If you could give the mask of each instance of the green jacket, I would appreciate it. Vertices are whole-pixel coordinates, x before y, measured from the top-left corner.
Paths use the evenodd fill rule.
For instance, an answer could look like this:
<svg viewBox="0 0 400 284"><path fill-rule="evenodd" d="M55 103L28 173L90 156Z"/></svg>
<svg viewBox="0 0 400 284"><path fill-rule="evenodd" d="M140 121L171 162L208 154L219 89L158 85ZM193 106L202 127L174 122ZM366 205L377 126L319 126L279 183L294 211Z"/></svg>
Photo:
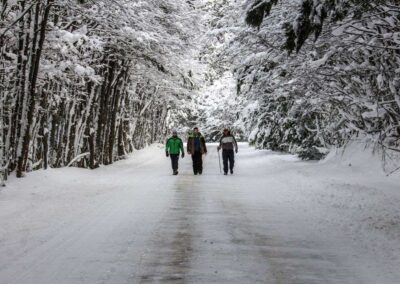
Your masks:
<svg viewBox="0 0 400 284"><path fill-rule="evenodd" d="M183 143L181 139L178 137L172 137L168 139L166 143L166 152L170 154L179 154L180 152L184 153Z"/></svg>

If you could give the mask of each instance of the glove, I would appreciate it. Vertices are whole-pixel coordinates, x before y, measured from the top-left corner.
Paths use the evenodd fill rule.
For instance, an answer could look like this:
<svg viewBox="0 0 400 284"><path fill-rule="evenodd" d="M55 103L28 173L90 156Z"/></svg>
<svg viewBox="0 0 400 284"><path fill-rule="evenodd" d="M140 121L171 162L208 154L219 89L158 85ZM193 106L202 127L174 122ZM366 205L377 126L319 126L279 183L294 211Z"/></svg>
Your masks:
<svg viewBox="0 0 400 284"><path fill-rule="evenodd" d="M181 156L183 159L185 155L183 152Z"/></svg>
<svg viewBox="0 0 400 284"><path fill-rule="evenodd" d="M219 151L221 147L219 145L217 148L217 151Z"/></svg>
<svg viewBox="0 0 400 284"><path fill-rule="evenodd" d="M237 150L236 148L235 153L238 153L238 149Z"/></svg>
<svg viewBox="0 0 400 284"><path fill-rule="evenodd" d="M169 153L167 151L166 153L166 157L169 157Z"/></svg>

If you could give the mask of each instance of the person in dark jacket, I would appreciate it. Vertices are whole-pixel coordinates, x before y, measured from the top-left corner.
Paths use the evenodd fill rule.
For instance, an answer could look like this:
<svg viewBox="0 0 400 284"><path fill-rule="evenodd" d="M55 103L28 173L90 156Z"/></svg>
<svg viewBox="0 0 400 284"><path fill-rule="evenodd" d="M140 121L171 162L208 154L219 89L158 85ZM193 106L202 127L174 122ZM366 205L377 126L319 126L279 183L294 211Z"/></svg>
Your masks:
<svg viewBox="0 0 400 284"><path fill-rule="evenodd" d="M166 149L165 147L166 152L166 156L171 158L171 162L173 171L173 175L177 175L178 173L178 167L179 155L181 152L181 157L184 158L184 151L182 139L178 137L177 132L178 131L174 130L172 132L172 137L169 138L166 143Z"/></svg>
<svg viewBox="0 0 400 284"><path fill-rule="evenodd" d="M233 174L234 162L234 152L237 153L238 151L238 146L235 137L230 133L229 129L224 129L222 138L220 139L220 143L217 149L219 150L222 149L224 175L227 175L228 171L228 161L229 163L229 169L231 174Z"/></svg>
<svg viewBox="0 0 400 284"><path fill-rule="evenodd" d="M193 165L193 169L194 175L200 174L201 175L203 171L203 166L202 155L207 153L207 149L204 138L197 127L196 126L193 130L193 132L189 136L187 144L187 153L189 153L192 155Z"/></svg>

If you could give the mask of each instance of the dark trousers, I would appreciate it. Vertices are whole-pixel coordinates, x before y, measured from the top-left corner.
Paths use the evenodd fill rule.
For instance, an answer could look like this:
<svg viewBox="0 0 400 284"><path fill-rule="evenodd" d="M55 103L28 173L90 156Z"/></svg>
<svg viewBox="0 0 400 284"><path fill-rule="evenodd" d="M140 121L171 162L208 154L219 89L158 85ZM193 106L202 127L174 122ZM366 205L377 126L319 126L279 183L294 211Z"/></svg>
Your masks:
<svg viewBox="0 0 400 284"><path fill-rule="evenodd" d="M179 154L170 154L171 161L172 167L172 168L174 172L178 170L178 164L179 158Z"/></svg>
<svg viewBox="0 0 400 284"><path fill-rule="evenodd" d="M199 151L195 151L193 155L192 156L193 166L193 170L195 174L198 173L202 173L203 167L202 157L202 153Z"/></svg>
<svg viewBox="0 0 400 284"><path fill-rule="evenodd" d="M229 162L229 168L232 172L233 171L234 165L234 150L223 150L222 152L223 164L224 172L227 173L228 171L228 160Z"/></svg>

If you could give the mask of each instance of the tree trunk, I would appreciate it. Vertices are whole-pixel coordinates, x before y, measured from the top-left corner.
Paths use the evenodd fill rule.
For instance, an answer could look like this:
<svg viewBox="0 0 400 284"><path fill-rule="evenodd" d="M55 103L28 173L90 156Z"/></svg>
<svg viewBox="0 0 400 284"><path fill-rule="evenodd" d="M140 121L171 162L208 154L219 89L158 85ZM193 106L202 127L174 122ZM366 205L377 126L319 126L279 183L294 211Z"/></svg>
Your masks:
<svg viewBox="0 0 400 284"><path fill-rule="evenodd" d="M29 101L26 110L26 121L22 122L25 124L21 132L21 139L22 144L17 161L17 177L22 177L26 167L29 150L29 146L31 138L31 129L35 108L36 85L37 77L39 69L41 54L46 34L46 28L48 19L52 4L54 0L48 0L45 9L44 13L40 27L40 32L38 45L37 50L34 61L32 61L31 72L32 75L30 79L29 92Z"/></svg>

